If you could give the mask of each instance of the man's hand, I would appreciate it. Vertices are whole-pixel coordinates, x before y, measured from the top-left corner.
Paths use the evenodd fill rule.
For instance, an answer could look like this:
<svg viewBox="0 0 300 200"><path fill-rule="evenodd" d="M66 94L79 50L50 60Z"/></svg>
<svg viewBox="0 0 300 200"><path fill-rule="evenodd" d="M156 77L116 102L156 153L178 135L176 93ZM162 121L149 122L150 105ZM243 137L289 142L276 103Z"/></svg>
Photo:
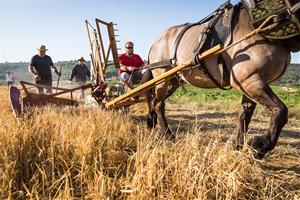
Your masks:
<svg viewBox="0 0 300 200"><path fill-rule="evenodd" d="M56 75L60 77L62 73L60 72L62 71L58 71L55 67L55 73L58 74Z"/></svg>
<svg viewBox="0 0 300 200"><path fill-rule="evenodd" d="M134 67L130 66L127 67L128 71L132 72L136 69Z"/></svg>
<svg viewBox="0 0 300 200"><path fill-rule="evenodd" d="M37 81L41 81L41 77L38 75L34 75L34 79Z"/></svg>
<svg viewBox="0 0 300 200"><path fill-rule="evenodd" d="M60 71L58 71L55 65L53 65L51 66L54 71L57 75L58 76L60 77L61 75L61 71L62 67L61 66Z"/></svg>

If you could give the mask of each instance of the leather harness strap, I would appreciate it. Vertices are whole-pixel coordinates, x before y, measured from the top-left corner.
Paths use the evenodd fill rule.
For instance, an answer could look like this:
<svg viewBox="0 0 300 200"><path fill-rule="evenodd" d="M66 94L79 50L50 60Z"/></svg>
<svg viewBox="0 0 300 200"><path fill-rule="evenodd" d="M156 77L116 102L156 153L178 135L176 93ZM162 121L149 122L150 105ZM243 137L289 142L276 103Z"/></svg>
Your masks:
<svg viewBox="0 0 300 200"><path fill-rule="evenodd" d="M175 62L172 62L176 64L177 58L177 52L180 42L182 38L186 32L188 30L192 27L196 26L197 25L199 24L197 23L186 23L184 28L181 31L177 37L175 41L174 47L173 49L173 53L172 60Z"/></svg>
<svg viewBox="0 0 300 200"><path fill-rule="evenodd" d="M223 80L224 72L229 73L224 63L225 63L224 58L220 55L218 55L218 60L220 71L222 77L221 84L213 77L203 62L199 62L196 57L204 51L204 47L208 37L211 36L212 30L215 26L217 22L221 19L224 14L226 9L232 8L232 5L229 0L222 5L210 15L196 23L188 23L184 24L185 27L183 28L176 38L171 59L166 60L148 65L147 68L151 70L159 68L162 68L176 65L177 59L177 53L180 42L186 32L191 28L197 25L200 25L209 22L201 33L198 45L197 45L192 56L192 60L194 61L194 65L199 67L202 72L210 79L214 82L215 85L221 89L227 90L232 88L223 88Z"/></svg>

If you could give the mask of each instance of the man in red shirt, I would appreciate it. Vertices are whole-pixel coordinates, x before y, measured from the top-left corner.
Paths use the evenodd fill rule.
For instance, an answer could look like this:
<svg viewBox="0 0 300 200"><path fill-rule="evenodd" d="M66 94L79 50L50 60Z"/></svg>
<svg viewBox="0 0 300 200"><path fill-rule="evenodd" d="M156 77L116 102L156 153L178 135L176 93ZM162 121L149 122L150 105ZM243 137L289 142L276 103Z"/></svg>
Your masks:
<svg viewBox="0 0 300 200"><path fill-rule="evenodd" d="M146 70L141 68L145 65L143 61L139 55L133 53L134 44L131 41L127 41L125 45L126 52L123 54L119 55L119 59L120 67L118 73L121 78L127 85L130 89L134 89L133 82L137 82L141 80L143 75Z"/></svg>

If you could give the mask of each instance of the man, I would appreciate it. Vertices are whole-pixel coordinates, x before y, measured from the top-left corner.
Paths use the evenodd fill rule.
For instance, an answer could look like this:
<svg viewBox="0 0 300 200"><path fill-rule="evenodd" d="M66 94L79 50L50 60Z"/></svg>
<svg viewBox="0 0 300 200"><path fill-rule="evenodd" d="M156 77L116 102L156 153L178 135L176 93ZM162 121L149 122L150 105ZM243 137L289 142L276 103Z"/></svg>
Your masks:
<svg viewBox="0 0 300 200"><path fill-rule="evenodd" d="M11 84L12 86L14 82L14 77L12 73L9 71L7 71L6 74L6 81L8 88Z"/></svg>
<svg viewBox="0 0 300 200"><path fill-rule="evenodd" d="M127 51L123 54L119 55L119 59L120 67L118 73L121 78L126 84L130 89L134 89L133 82L137 82L141 80L144 73L145 73L146 69L143 70L142 67L144 66L144 62L138 54L134 54L134 49L133 51L134 46L133 42L129 41L125 43L125 51Z"/></svg>
<svg viewBox="0 0 300 200"><path fill-rule="evenodd" d="M90 79L90 75L91 77L90 71L86 65L84 64L85 60L82 56L78 61L79 63L74 66L72 70L71 76L69 80L72 81L75 76L75 80L78 85L79 86L83 86L86 82L88 76ZM81 89L80 99L83 99L85 95L84 96L84 91L85 90Z"/></svg>
<svg viewBox="0 0 300 200"><path fill-rule="evenodd" d="M52 87L52 78L51 67L59 77L61 74L54 65L50 56L46 55L46 51L48 50L45 45L41 45L37 50L38 50L38 54L32 57L28 68L29 71L33 76L36 84L38 84ZM40 87L36 87L38 88L38 93L40 94L44 94L44 88ZM48 87L47 92L48 93L52 93L52 89Z"/></svg>

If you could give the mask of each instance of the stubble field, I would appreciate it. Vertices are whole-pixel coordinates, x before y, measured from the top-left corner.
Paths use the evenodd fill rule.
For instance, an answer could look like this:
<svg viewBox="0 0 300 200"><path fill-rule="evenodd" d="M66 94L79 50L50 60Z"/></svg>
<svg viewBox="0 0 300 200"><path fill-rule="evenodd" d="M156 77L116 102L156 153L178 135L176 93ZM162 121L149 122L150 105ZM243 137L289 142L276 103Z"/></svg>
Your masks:
<svg viewBox="0 0 300 200"><path fill-rule="evenodd" d="M24 119L15 119L12 115L8 99L7 88L1 87L0 95L0 199L7 199L300 199L300 121L297 117L297 108L292 109L289 121L282 133L277 147L262 160L256 160L252 157L251 150L247 146L241 151L234 150L234 143L236 132L236 125L239 107L239 100L233 100L227 104L220 106L220 102L200 102L193 99L187 100L179 94L167 102L167 115L173 131L176 135L176 141L171 141L158 134L157 130L149 131L145 125L145 104L137 105L132 108L130 114L126 115L116 112L103 111L97 108L59 108L51 106L36 110ZM254 115L247 139L256 134L262 134L268 125L267 113L262 109L258 108Z"/></svg>

